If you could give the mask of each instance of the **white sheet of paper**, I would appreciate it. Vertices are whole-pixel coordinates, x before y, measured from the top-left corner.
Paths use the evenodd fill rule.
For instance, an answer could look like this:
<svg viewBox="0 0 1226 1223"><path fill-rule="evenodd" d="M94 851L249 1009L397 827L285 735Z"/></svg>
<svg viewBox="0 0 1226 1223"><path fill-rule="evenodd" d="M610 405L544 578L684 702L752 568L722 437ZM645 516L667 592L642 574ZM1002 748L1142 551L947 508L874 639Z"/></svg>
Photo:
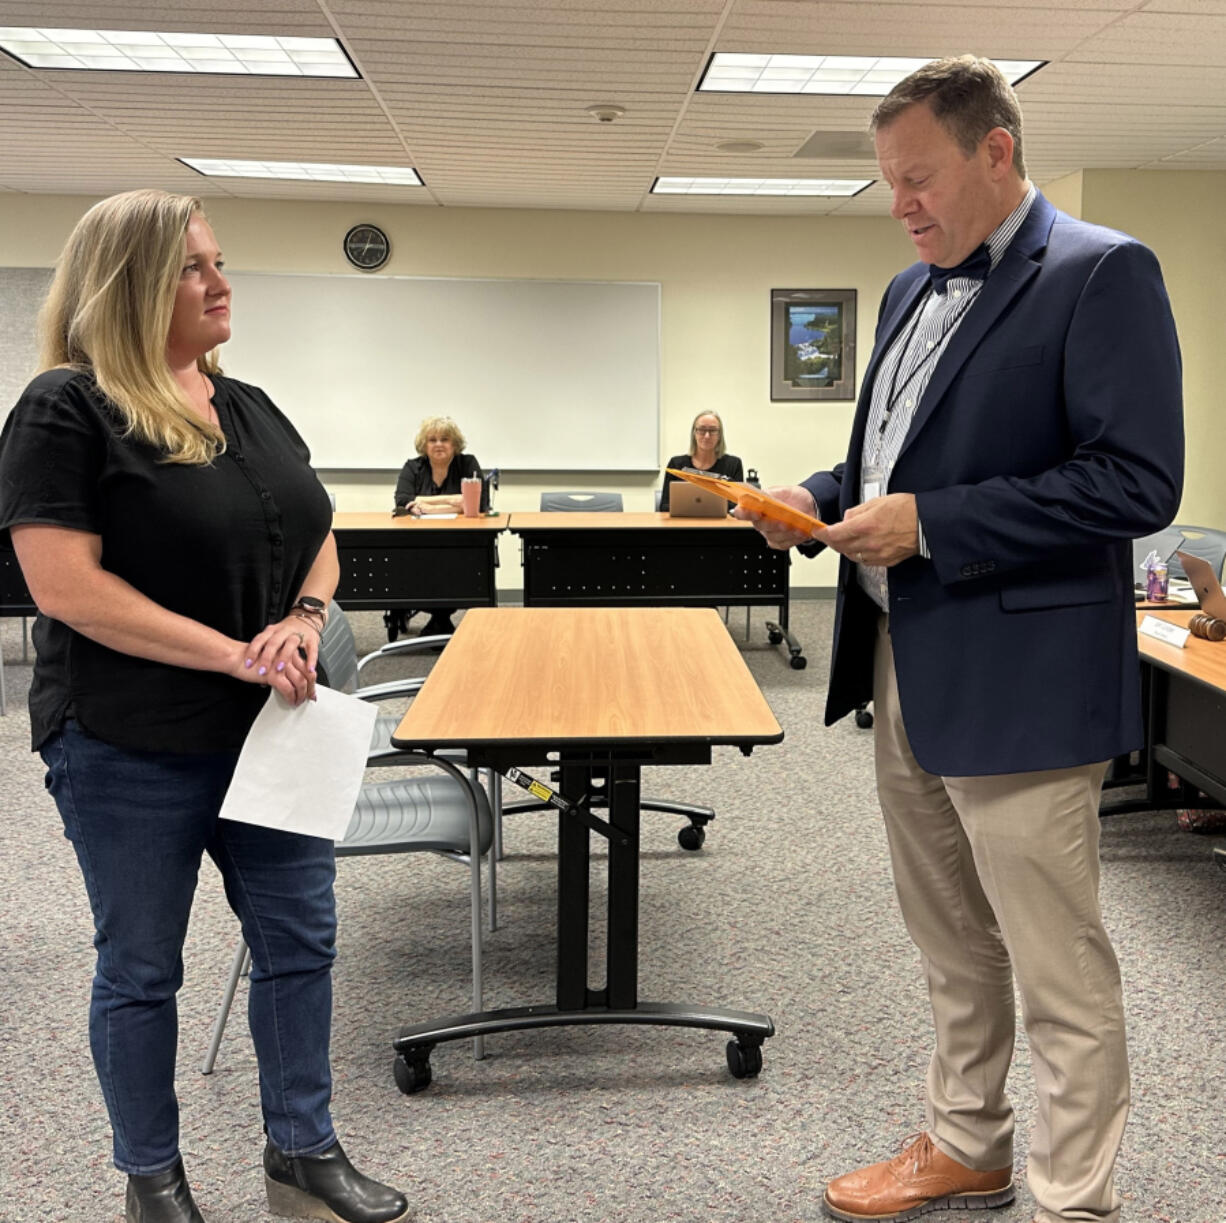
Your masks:
<svg viewBox="0 0 1226 1223"><path fill-rule="evenodd" d="M221 818L336 840L342 839L350 823L361 784L378 709L375 705L321 686L316 689L317 700L294 707L272 690L245 741L220 813Z"/></svg>

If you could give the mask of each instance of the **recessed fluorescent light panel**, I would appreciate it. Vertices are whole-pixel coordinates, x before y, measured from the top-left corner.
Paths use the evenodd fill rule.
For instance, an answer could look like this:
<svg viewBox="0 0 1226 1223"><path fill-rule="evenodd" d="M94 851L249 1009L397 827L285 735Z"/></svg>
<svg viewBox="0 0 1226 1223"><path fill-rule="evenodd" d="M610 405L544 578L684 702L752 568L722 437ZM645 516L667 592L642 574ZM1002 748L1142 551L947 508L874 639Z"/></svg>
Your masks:
<svg viewBox="0 0 1226 1223"><path fill-rule="evenodd" d="M896 84L912 72L930 62L930 58L873 57L862 56L714 53L699 87L699 91L884 96ZM992 60L1013 86L1042 66L1046 61L1016 60Z"/></svg>
<svg viewBox="0 0 1226 1223"><path fill-rule="evenodd" d="M651 193L660 194L815 197L851 197L873 184L873 179L796 179L704 177L657 177Z"/></svg>
<svg viewBox="0 0 1226 1223"><path fill-rule="evenodd" d="M424 186L423 182L413 168L409 167L346 164L192 158L177 159L192 169L207 176L359 183L404 186Z"/></svg>
<svg viewBox="0 0 1226 1223"><path fill-rule="evenodd" d="M331 38L20 27L0 27L0 49L30 68L50 69L357 78L359 74L338 42Z"/></svg>

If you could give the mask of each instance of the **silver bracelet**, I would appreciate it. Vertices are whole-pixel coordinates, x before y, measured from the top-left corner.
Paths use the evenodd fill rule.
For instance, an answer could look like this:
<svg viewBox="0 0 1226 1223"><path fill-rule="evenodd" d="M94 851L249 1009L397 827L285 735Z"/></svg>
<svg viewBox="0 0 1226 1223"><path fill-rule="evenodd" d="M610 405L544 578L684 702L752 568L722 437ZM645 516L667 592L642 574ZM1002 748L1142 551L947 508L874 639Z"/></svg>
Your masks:
<svg viewBox="0 0 1226 1223"><path fill-rule="evenodd" d="M322 638L322 628L306 615L299 611L296 611L291 614L296 618L302 619L306 623Z"/></svg>

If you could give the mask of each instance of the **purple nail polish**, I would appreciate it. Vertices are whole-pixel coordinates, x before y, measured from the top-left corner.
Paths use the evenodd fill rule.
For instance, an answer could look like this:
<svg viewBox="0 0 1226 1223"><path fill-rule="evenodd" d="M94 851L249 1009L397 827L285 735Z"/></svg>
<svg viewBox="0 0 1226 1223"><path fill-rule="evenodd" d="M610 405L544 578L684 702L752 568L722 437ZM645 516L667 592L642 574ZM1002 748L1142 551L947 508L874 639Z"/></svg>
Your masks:
<svg viewBox="0 0 1226 1223"><path fill-rule="evenodd" d="M276 666L276 671L279 673L284 671L285 666L285 662L279 662Z"/></svg>
<svg viewBox="0 0 1226 1223"><path fill-rule="evenodd" d="M265 675L267 671L267 667L261 666L258 670L257 674L261 676Z"/></svg>
<svg viewBox="0 0 1226 1223"><path fill-rule="evenodd" d="M245 660L245 668L250 668L253 664L253 659L249 658Z"/></svg>
<svg viewBox="0 0 1226 1223"><path fill-rule="evenodd" d="M316 669L314 668L309 668L309 674L313 676L317 675L316 674Z"/></svg>

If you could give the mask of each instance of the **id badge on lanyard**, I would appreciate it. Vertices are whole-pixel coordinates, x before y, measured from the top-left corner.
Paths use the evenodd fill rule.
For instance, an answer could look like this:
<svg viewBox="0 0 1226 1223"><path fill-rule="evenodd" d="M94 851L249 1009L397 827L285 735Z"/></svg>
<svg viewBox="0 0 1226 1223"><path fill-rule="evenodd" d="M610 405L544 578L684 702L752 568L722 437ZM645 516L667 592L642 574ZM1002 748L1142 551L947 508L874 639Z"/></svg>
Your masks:
<svg viewBox="0 0 1226 1223"><path fill-rule="evenodd" d="M885 494L889 476L889 469L878 463L865 463L862 468L862 502L868 502Z"/></svg>

